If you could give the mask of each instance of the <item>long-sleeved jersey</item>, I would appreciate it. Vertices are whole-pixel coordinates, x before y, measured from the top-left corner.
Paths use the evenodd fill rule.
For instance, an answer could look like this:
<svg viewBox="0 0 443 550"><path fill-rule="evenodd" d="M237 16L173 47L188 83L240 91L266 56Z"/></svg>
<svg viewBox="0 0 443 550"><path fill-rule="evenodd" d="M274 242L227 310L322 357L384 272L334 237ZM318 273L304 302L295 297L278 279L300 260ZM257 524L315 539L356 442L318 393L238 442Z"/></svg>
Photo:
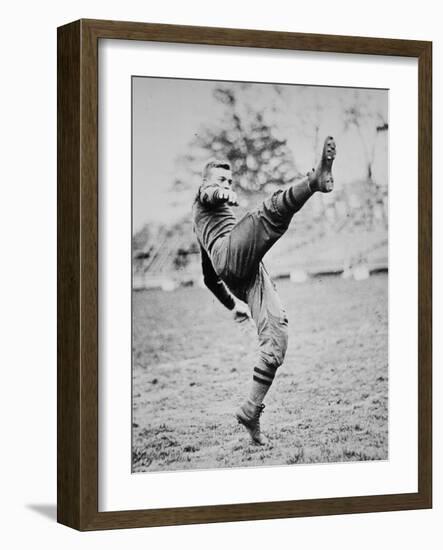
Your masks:
<svg viewBox="0 0 443 550"><path fill-rule="evenodd" d="M217 185L207 185L203 184L199 189L193 207L193 212L194 230L200 243L209 255L216 240L229 233L236 222L236 219L231 208L226 202L218 200L218 192L222 189Z"/></svg>
<svg viewBox="0 0 443 550"><path fill-rule="evenodd" d="M229 233L237 221L231 209L227 203L218 199L217 191L221 188L217 185L207 185L203 184L199 189L193 205L193 214L194 230L201 247L203 277L206 285L226 308L233 310L235 302L231 293L215 271L210 258L212 248L216 240Z"/></svg>
<svg viewBox="0 0 443 550"><path fill-rule="evenodd" d="M221 279L216 273L214 269L210 258L203 247L200 245L202 264L202 269L204 282L207 287L218 299L225 307L231 310L235 307L235 300L223 281Z"/></svg>

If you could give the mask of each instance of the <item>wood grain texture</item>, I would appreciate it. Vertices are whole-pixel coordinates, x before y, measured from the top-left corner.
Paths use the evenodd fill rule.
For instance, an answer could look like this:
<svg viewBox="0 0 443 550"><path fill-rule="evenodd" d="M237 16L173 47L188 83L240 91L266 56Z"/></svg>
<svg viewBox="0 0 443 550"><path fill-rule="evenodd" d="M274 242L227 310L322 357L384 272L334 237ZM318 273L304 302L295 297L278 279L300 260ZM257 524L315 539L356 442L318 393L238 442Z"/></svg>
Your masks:
<svg viewBox="0 0 443 550"><path fill-rule="evenodd" d="M427 42L393 39L384 39L365 37L329 35L223 28L171 25L113 21L81 20L88 27L94 35L103 38L197 44L297 50L327 52L402 56L419 57Z"/></svg>
<svg viewBox="0 0 443 550"><path fill-rule="evenodd" d="M80 524L85 525L98 510L98 362L99 358L98 343L98 161L98 56L97 41L88 30L88 26L81 24L81 42L82 46L81 57L82 75L80 84L81 106L81 126L82 130L80 148L80 225L81 247L80 269L81 291L80 297L81 319L80 337L81 359L81 417L80 421L81 467L80 473L81 477L82 496L80 512Z"/></svg>
<svg viewBox="0 0 443 550"><path fill-rule="evenodd" d="M58 135L57 156L57 176L58 182L57 211L57 250L58 254L57 287L57 356L58 360L57 371L57 511L58 521L73 526L79 526L79 512L81 500L80 487L80 433L79 424L81 403L80 396L80 349L79 345L80 313L79 299L80 295L80 275L79 271L80 253L80 139L80 23L78 22L58 31L57 128Z"/></svg>
<svg viewBox="0 0 443 550"><path fill-rule="evenodd" d="M89 20L81 20L58 28L58 372L58 522L80 530L107 529L293 517L428 508L432 506L432 282L431 276L432 254L432 171L432 50L430 42L246 30ZM419 61L419 355L419 415L419 488L418 493L293 501L112 512L98 512L98 181L98 41L103 38L311 51L416 57Z"/></svg>
<svg viewBox="0 0 443 550"><path fill-rule="evenodd" d="M432 505L432 46L429 42L422 52L419 59L419 123L418 202L418 219L419 229L418 252L419 275L418 302L418 392L419 414L418 418L419 450L419 492L423 494L427 500L430 508Z"/></svg>

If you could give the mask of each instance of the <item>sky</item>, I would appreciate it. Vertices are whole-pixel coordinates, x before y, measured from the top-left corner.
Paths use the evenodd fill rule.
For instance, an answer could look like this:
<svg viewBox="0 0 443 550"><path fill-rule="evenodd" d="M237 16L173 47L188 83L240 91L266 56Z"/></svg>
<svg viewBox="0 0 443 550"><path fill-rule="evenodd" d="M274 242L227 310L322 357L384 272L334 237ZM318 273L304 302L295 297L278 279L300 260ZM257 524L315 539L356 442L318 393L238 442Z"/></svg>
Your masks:
<svg viewBox="0 0 443 550"><path fill-rule="evenodd" d="M216 124L223 113L223 106L214 99L213 92L216 82L195 80L146 77L133 77L133 232L137 231L147 222L173 222L185 213L186 206L174 205L174 193L171 189L176 169L176 159L187 151L189 143L202 126ZM355 128L344 130L342 110L337 106L350 101L357 95L370 104L388 120L388 92L384 90L359 90L344 88L283 85L277 120L281 135L285 137L293 151L297 166L303 170L310 170L318 154L313 147L313 124L319 123L321 136L332 135L336 138L338 153L334 168L335 179L338 185L364 177L364 150L361 137ZM375 177L387 184L388 168L387 137L378 144L376 151ZM248 93L248 98L254 105L275 102L275 93L269 84L253 84ZM365 135L366 129L362 128L364 140L370 142L371 136Z"/></svg>

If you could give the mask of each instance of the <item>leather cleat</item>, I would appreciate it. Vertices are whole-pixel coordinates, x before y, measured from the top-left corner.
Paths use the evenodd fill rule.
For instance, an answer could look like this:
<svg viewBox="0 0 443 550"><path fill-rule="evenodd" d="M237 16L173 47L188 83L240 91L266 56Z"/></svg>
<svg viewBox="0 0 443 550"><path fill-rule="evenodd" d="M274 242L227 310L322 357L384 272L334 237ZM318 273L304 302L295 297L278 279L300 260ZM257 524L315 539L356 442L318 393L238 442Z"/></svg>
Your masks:
<svg viewBox="0 0 443 550"><path fill-rule="evenodd" d="M239 424L245 427L249 434L253 443L257 445L265 445L267 441L266 437L261 433L260 426L260 417L266 405L260 404L262 405L255 406L252 412L252 414L245 409L245 405L240 406L238 410L236 411L235 416Z"/></svg>

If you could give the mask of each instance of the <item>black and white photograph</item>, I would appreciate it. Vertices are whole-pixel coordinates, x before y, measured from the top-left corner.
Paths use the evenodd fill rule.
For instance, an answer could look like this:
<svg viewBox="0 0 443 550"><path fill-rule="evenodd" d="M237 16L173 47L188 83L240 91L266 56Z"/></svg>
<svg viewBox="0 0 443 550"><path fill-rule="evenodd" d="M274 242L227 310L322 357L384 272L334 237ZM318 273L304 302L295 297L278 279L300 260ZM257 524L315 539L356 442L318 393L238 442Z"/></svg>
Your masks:
<svg viewBox="0 0 443 550"><path fill-rule="evenodd" d="M150 472L296 465L389 460L388 429L389 421L388 306L389 90L277 83L239 82L132 76L132 472Z"/></svg>

